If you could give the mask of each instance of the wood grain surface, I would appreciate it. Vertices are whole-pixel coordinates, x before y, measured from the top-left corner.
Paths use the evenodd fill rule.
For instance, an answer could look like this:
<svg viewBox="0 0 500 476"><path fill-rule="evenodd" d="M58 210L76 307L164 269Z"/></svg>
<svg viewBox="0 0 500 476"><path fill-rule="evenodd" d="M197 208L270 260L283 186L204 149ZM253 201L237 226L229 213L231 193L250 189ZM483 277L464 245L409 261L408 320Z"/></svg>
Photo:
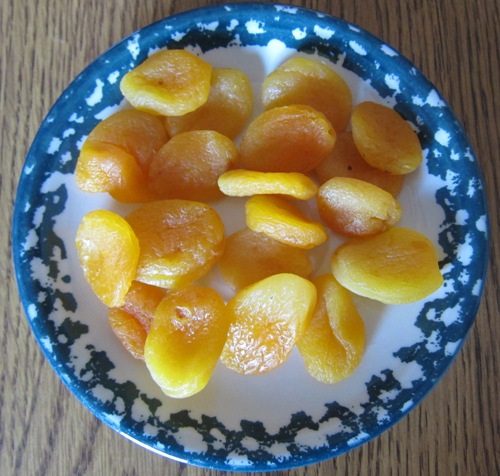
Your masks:
<svg viewBox="0 0 500 476"><path fill-rule="evenodd" d="M17 183L28 148L49 109L70 81L95 58L126 35L159 19L192 8L225 2L186 0L1 0L0 5L0 168L0 350L0 474L6 476L149 475L183 475L196 476L222 474L168 460L139 447L105 426L80 404L58 378L43 357L30 330L19 300L11 258L10 227ZM307 467L274 474L307 475L437 475L484 476L500 474L500 407L499 396L500 352L499 285L498 262L500 255L499 222L500 155L499 4L497 0L304 0L288 2L338 16L369 31L402 52L431 80L449 103L467 132L484 175L491 213L491 261L484 295L476 321L459 355L443 379L420 405L400 422L374 440L340 457Z"/></svg>

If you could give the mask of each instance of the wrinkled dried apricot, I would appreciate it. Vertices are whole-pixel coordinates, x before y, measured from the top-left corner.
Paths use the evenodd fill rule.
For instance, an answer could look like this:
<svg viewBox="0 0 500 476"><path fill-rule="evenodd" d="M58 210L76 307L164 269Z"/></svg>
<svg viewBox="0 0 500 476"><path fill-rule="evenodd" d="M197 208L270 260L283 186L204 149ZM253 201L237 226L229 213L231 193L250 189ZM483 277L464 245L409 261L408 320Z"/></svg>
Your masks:
<svg viewBox="0 0 500 476"><path fill-rule="evenodd" d="M220 189L225 195L232 196L245 196L273 194L287 196L285 197L303 200L307 200L315 196L318 190L317 184L310 178L304 174L293 172L261 172L241 169L229 171L220 176L218 180L218 185Z"/></svg>
<svg viewBox="0 0 500 476"><path fill-rule="evenodd" d="M225 251L218 264L223 277L232 288L237 290L275 274L290 273L306 277L312 272L312 264L306 250L284 244L262 233L258 233L246 228L229 236L226 241Z"/></svg>
<svg viewBox="0 0 500 476"><path fill-rule="evenodd" d="M108 306L113 307L121 306L135 276L139 255L139 242L133 230L126 220L115 213L105 210L98 210L87 213L83 218L78 228L75 241L79 259L85 277L94 292L101 301Z"/></svg>
<svg viewBox="0 0 500 476"><path fill-rule="evenodd" d="M334 177L350 177L369 182L385 190L397 198L403 186L405 175L394 175L371 166L363 158L357 149L353 139L351 131L346 131L338 134L334 148L328 156L315 170L320 182L323 183Z"/></svg>
<svg viewBox="0 0 500 476"><path fill-rule="evenodd" d="M285 362L297 340L304 332L313 314L316 303L316 289L310 281L292 274L277 274L255 283L238 292L227 304L228 315L231 323L229 328L228 337L221 355L222 362L229 368L241 374L263 374L276 368Z"/></svg>
<svg viewBox="0 0 500 476"><path fill-rule="evenodd" d="M362 359L365 346L365 332L364 323L353 302L351 293L340 285L331 275L324 275L314 278L313 282L317 288L318 300L316 308L310 323L304 334L297 342L297 347L304 360L308 372L317 380L324 383L335 383L344 379L351 375Z"/></svg>
<svg viewBox="0 0 500 476"><path fill-rule="evenodd" d="M177 287L189 284L206 274L222 254L224 246L224 226L218 214L213 208L206 204L194 201L180 200L160 200L142 205L126 217L139 240L140 248L136 279L145 283L167 288Z"/></svg>
<svg viewBox="0 0 500 476"><path fill-rule="evenodd" d="M420 164L422 160L422 150L417 136L410 126L396 111L389 107L369 101L357 105L354 109L351 117L353 138L357 148L361 155L368 164L381 170L394 174L407 174L415 170Z"/></svg>
<svg viewBox="0 0 500 476"><path fill-rule="evenodd" d="M148 189L147 180L147 174L150 162L153 156L169 139L161 120L147 113L131 109L127 109L116 113L103 120L93 129L85 141L80 152L75 172L76 182L81 190L89 192L108 192L116 199L123 202L133 203L153 200L157 197Z"/></svg>
<svg viewBox="0 0 500 476"><path fill-rule="evenodd" d="M138 319L121 308L112 307L108 309L108 321L111 328L118 339L123 346L134 358L144 360L144 348L147 332Z"/></svg>
<svg viewBox="0 0 500 476"><path fill-rule="evenodd" d="M328 237L323 225L311 219L304 214L292 203L278 196L257 195L250 198L246 203L246 223L249 228L254 231L263 233L282 243L301 248L308 249L319 245L326 241Z"/></svg>
<svg viewBox="0 0 500 476"><path fill-rule="evenodd" d="M336 131L342 131L347 126L351 114L352 102L352 94L347 84L341 76L324 63L307 58L293 58L288 60L268 75L263 82L262 91L262 98L265 109L281 106L296 104L306 104L323 113L333 126Z"/></svg>
<svg viewBox="0 0 500 476"><path fill-rule="evenodd" d="M196 394L206 386L217 363L226 340L229 323L224 301L215 291L207 287L192 286L173 290L164 298L157 308L151 328L146 339L144 354L146 364L153 378L165 394L174 398L184 398Z"/></svg>
<svg viewBox="0 0 500 476"><path fill-rule="evenodd" d="M241 161L241 167L245 169L267 172L298 172L305 173L311 171L321 163L333 149L336 136L334 129L323 114L308 106L302 105L292 105L273 108L264 112L252 121L244 133L240 147Z"/></svg>
<svg viewBox="0 0 500 476"><path fill-rule="evenodd" d="M223 196L218 186L217 181L220 175L234 167L238 159L238 149L231 139L215 131L205 130L207 131L191 131L182 133L175 136L160 149L153 159L149 171L149 187L157 195L162 198L174 198L205 201L215 200Z"/></svg>
<svg viewBox="0 0 500 476"><path fill-rule="evenodd" d="M213 68L210 92L206 103L194 111L181 116L166 116L165 121L166 128L171 136L191 130L214 130L229 137L234 138L240 132L252 113L253 105L253 94L251 84L247 75L240 70L229 68Z"/></svg>
<svg viewBox="0 0 500 476"><path fill-rule="evenodd" d="M120 90L125 97L136 109L159 115L182 115L195 110L207 102L210 90L212 66L197 56L185 50L161 50L151 55L139 65L124 75L120 83Z"/></svg>
<svg viewBox="0 0 500 476"><path fill-rule="evenodd" d="M383 233L367 237L352 238L338 248L334 253L332 259L332 272L339 283L354 293L388 304L401 304L413 302L422 299L438 289L443 284L443 278L440 272L436 251L433 245L425 236L414 230L403 228L392 228Z"/></svg>
<svg viewBox="0 0 500 476"><path fill-rule="evenodd" d="M345 177L334 177L320 187L317 198L318 211L321 218L328 227L335 232L350 236L358 236L371 235L385 231L399 221L402 215L402 209L397 200L388 192L370 183L357 179Z"/></svg>

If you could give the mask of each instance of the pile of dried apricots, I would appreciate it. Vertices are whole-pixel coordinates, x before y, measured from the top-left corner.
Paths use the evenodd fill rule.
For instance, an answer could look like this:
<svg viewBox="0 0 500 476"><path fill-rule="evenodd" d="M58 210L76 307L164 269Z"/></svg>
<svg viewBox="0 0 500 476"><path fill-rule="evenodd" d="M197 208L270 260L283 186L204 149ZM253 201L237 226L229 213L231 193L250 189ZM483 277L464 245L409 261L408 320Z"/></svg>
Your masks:
<svg viewBox="0 0 500 476"><path fill-rule="evenodd" d="M267 76L262 86L263 113L251 120L254 97L248 77L240 70L215 67L185 50L161 50L124 76L119 87L131 106L102 121L92 130L82 146L76 169L78 187L87 192L107 192L118 201L139 204L135 210L124 217L107 210L92 211L83 218L76 235L76 246L84 274L99 299L108 307L109 324L130 354L144 360L154 380L168 396L183 399L204 389L218 361L240 374L251 375L266 373L282 365L296 345L310 374L320 382L333 383L348 377L359 364L365 349L364 323L353 302L352 293L393 305L416 301L438 289L443 282L435 249L428 239L412 229L394 227L403 213L397 198L406 175L418 168L423 154L417 137L407 122L391 108L367 101L353 107L351 93L345 81L326 64L309 58L291 58ZM209 202L227 197L246 197L246 227L226 237L221 217ZM331 273L315 276L308 250L328 240L328 229L348 238L331 256ZM216 265L235 295L227 302L212 288L195 283ZM315 199L320 220L312 219L296 203ZM234 139L241 133L239 146Z"/></svg>

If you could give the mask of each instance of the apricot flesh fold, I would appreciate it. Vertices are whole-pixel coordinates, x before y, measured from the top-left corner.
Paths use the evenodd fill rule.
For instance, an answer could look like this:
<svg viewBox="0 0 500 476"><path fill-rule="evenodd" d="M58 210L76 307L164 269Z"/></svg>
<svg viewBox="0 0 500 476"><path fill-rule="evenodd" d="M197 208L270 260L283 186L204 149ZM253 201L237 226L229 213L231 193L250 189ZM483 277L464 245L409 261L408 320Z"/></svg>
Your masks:
<svg viewBox="0 0 500 476"><path fill-rule="evenodd" d="M137 265L140 251L139 242L133 230L126 220L115 213L105 210L98 210L87 213L83 218L77 230L75 244L84 275L97 297L106 305L110 307L116 307L121 306L136 274Z"/></svg>
<svg viewBox="0 0 500 476"><path fill-rule="evenodd" d="M308 249L319 245L326 241L328 236L322 224L310 219L303 213L292 203L278 196L255 195L246 201L246 222L248 227L254 231L263 233L283 243L300 248Z"/></svg>
<svg viewBox="0 0 500 476"><path fill-rule="evenodd" d="M200 392L208 383L221 354L226 338L229 323L223 299L211 288L199 286L191 286L173 290L161 301L155 313L151 328L147 336L144 351L145 362L153 378L165 394L174 398L185 398Z"/></svg>
<svg viewBox="0 0 500 476"><path fill-rule="evenodd" d="M362 358L365 347L365 332L364 323L353 302L351 293L337 282L331 274L316 277L313 281L318 291L318 302L309 326L297 343L297 347L305 363L307 371L318 381L331 384L336 383L350 376L359 364Z"/></svg>
<svg viewBox="0 0 500 476"><path fill-rule="evenodd" d="M291 172L287 173L271 172L261 172L241 169L229 171L221 175L218 180L218 186L223 193L228 196L240 196L265 195L272 194L283 195L289 198L307 200L315 196L318 190L317 184L309 177L303 174Z"/></svg>
<svg viewBox="0 0 500 476"><path fill-rule="evenodd" d="M266 278L241 290L228 302L227 307L230 323L228 337L222 352L221 359L226 366L240 374L249 375L263 374L277 368L285 362L297 340L304 332L312 316L316 303L316 289L310 281L292 274L284 273Z"/></svg>
<svg viewBox="0 0 500 476"><path fill-rule="evenodd" d="M428 238L414 230L406 228L392 228L387 231L373 236L352 238L335 250L331 262L333 274L340 284L356 294L379 301L386 304L403 304L417 301L424 298L441 287L443 281L435 248Z"/></svg>

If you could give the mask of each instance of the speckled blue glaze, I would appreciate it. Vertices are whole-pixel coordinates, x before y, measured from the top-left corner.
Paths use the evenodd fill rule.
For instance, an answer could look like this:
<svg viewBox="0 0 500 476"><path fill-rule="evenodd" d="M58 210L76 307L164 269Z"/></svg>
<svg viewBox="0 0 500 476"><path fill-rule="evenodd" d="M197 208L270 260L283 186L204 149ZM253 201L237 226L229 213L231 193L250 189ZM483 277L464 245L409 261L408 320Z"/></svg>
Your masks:
<svg viewBox="0 0 500 476"><path fill-rule="evenodd" d="M410 411L440 379L457 354L473 322L479 304L488 257L488 219L480 170L463 130L441 96L416 68L396 51L364 31L337 18L293 7L258 3L219 6L188 12L162 20L126 38L91 64L66 90L44 121L26 159L17 194L12 233L14 258L20 294L32 330L51 365L69 388L96 416L125 436L161 454L202 467L240 471L265 471L306 465L341 454L379 435ZM415 127L424 151L424 172L420 182L416 182L417 198L408 206L437 218L438 224L422 222L417 225L433 240L440 252L440 266L446 282L441 290L417 305L389 312L409 314L408 331L412 338L391 350L389 358L376 348L381 338L375 330L385 322L394 323L384 307L380 312L380 323L370 324L373 355L383 356L377 364L366 362L350 382L329 388L315 385L301 374L291 387L297 392L297 401L308 401L306 389L311 388L311 407L294 406L294 399L273 403L272 389L253 395L252 383L247 383L248 402L241 402L241 417L229 416L214 402L226 398L238 414L238 396L230 394L233 384L216 393L226 375L222 369L208 396L182 402L169 400L142 376L140 364L122 361L119 348L92 313L106 313L95 303L81 297L85 287L74 258L73 231L84 209L94 207L93 199L78 191L72 180L78 153L85 136L103 118L124 105L118 85L122 76L158 48L188 48L202 55L222 49L229 51L258 47L269 48L270 43L329 60L335 67L359 78L379 95L380 102L390 104ZM247 407L260 398L271 408L253 419ZM380 309L361 299L361 307ZM389 349L395 337L387 336ZM284 406L285 417L276 410Z"/></svg>

